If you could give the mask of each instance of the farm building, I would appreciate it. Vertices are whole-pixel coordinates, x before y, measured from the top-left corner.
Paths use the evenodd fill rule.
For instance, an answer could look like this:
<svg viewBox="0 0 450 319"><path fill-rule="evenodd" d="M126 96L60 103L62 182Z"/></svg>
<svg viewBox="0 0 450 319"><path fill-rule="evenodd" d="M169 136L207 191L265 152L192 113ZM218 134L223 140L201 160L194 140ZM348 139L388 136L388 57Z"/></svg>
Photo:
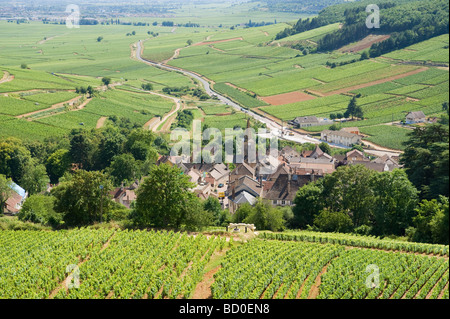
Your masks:
<svg viewBox="0 0 450 319"><path fill-rule="evenodd" d="M360 131L358 127L347 127L343 128L339 131L342 131L358 135L360 135Z"/></svg>
<svg viewBox="0 0 450 319"><path fill-rule="evenodd" d="M361 142L361 138L359 135L343 131L341 131L325 130L321 132L321 140L331 143L345 146L350 147L353 145L360 144Z"/></svg>
<svg viewBox="0 0 450 319"><path fill-rule="evenodd" d="M18 185L14 183L11 183L10 187L12 191L12 192L11 196L7 199L5 206L6 212L5 211L6 214L15 215L20 212L21 209L24 202L28 195L28 193L22 188Z"/></svg>
<svg viewBox="0 0 450 319"><path fill-rule="evenodd" d="M418 111L414 112L409 112L406 116L406 124L410 124L423 123L426 121L426 117L424 113L421 111Z"/></svg>
<svg viewBox="0 0 450 319"><path fill-rule="evenodd" d="M306 116L304 117L298 117L294 119L291 123L291 124L300 128L315 126L321 125L332 124L332 121L325 119L318 118L314 116Z"/></svg>

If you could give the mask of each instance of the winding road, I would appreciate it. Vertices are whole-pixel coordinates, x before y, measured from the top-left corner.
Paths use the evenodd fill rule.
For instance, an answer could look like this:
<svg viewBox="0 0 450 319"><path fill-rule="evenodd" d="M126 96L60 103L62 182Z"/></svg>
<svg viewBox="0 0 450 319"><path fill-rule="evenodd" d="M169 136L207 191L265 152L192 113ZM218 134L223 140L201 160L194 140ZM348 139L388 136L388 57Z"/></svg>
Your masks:
<svg viewBox="0 0 450 319"><path fill-rule="evenodd" d="M223 103L245 113L249 116L262 123L266 124L269 133L262 137L270 138L275 136L279 138L297 143L308 143L319 144L323 141L293 131L289 131L293 136L286 135L282 133L287 128L284 128L279 124L274 121L259 115L250 110L246 110L236 103L212 89L210 83L203 77L196 73L162 63L158 63L144 58L142 56L143 49L142 40L136 43L137 48L136 53L136 59L142 62L152 66L171 71L181 72L181 73L194 79L202 83L206 93L211 97L215 96ZM393 152L382 150L366 150L367 153L379 156L386 154L390 156L397 156L402 152Z"/></svg>

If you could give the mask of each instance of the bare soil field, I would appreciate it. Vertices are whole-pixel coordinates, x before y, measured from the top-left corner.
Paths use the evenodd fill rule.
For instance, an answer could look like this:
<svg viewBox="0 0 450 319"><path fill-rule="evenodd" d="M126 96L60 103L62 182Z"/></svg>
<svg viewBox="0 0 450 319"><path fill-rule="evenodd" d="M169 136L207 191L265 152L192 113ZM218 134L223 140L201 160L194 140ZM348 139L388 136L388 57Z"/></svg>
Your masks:
<svg viewBox="0 0 450 319"><path fill-rule="evenodd" d="M384 41L390 37L390 35L370 35L365 38L357 42L356 44L345 46L338 50L339 51L343 53L352 53L356 52L370 48L372 44Z"/></svg>
<svg viewBox="0 0 450 319"><path fill-rule="evenodd" d="M272 105L282 105L287 104L304 101L313 99L317 98L315 96L305 93L302 91L296 91L294 92L293 92L282 94L265 97L261 97L262 100Z"/></svg>

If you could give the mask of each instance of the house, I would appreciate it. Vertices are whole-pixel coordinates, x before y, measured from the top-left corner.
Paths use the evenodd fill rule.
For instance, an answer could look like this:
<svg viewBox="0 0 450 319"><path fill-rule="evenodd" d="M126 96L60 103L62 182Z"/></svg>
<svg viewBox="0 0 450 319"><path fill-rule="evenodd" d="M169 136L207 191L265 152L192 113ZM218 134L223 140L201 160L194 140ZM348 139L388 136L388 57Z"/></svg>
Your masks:
<svg viewBox="0 0 450 319"><path fill-rule="evenodd" d="M312 170L321 171L325 174L330 174L334 172L335 170L335 161L333 158L321 157L322 158L304 157L306 158L300 157L297 162L291 162L289 166L293 169L308 169Z"/></svg>
<svg viewBox="0 0 450 319"><path fill-rule="evenodd" d="M290 123L295 126L299 128L311 127L314 126L331 124L334 122L328 119L318 118L314 116L306 116L304 117L298 117L291 121Z"/></svg>
<svg viewBox="0 0 450 319"><path fill-rule="evenodd" d="M244 176L246 176L250 177L254 179L256 176L256 169L252 167L246 163L239 163L241 164L236 164L236 166L234 170L230 173L229 178L229 183L231 183L236 180Z"/></svg>
<svg viewBox="0 0 450 319"><path fill-rule="evenodd" d="M321 132L321 140L327 142L339 145L350 147L361 143L361 138L359 135L343 131L341 131L325 130Z"/></svg>
<svg viewBox="0 0 450 319"><path fill-rule="evenodd" d="M406 116L406 124L410 124L423 123L426 121L426 117L424 113L421 111L417 111L413 112L409 112Z"/></svg>
<svg viewBox="0 0 450 319"><path fill-rule="evenodd" d="M346 153L346 160L347 162L358 161L370 161L364 154L364 153L356 149L355 149Z"/></svg>
<svg viewBox="0 0 450 319"><path fill-rule="evenodd" d="M388 167L390 172L396 168L400 168L401 166L398 162L398 160L386 154L381 157L377 158L371 162L375 163L384 164L386 164Z"/></svg>
<svg viewBox="0 0 450 319"><path fill-rule="evenodd" d="M229 183L227 192L229 203L229 209L230 213L234 213L243 202L243 201L251 198L249 195L256 198L261 197L263 193L263 189L262 180L259 181L248 176L245 175ZM241 196L238 196L243 192L248 193Z"/></svg>
<svg viewBox="0 0 450 319"><path fill-rule="evenodd" d="M128 208L130 208L132 203L137 200L136 190L139 186L140 182L139 180L135 180L129 187L124 187L123 185L120 187L113 189L115 190L110 191L110 195L112 195L112 200Z"/></svg>
<svg viewBox="0 0 450 319"><path fill-rule="evenodd" d="M360 135L360 131L358 127L344 127L346 128L342 128L340 131L346 132L358 135Z"/></svg>
<svg viewBox="0 0 450 319"><path fill-rule="evenodd" d="M285 173L281 172L272 186L262 197L270 201L271 201L272 205L277 206L293 206L294 200L297 192L300 187L304 185L298 177L298 175L291 174L291 172Z"/></svg>
<svg viewBox="0 0 450 319"><path fill-rule="evenodd" d="M293 120L292 123L296 126L300 128L315 126L319 125L319 121L317 117L313 116L306 116L304 117L298 117Z"/></svg>
<svg viewBox="0 0 450 319"><path fill-rule="evenodd" d="M11 182L10 187L12 191L11 193L12 193L10 197L6 200L5 209L6 210L5 214L14 215L15 215L20 212L25 201L28 195L28 193L22 188L18 185L13 182Z"/></svg>
<svg viewBox="0 0 450 319"><path fill-rule="evenodd" d="M386 172L390 171L389 166L386 164L370 162L371 161L352 161L354 162L349 162L348 165L362 165L371 170L373 170L379 172Z"/></svg>

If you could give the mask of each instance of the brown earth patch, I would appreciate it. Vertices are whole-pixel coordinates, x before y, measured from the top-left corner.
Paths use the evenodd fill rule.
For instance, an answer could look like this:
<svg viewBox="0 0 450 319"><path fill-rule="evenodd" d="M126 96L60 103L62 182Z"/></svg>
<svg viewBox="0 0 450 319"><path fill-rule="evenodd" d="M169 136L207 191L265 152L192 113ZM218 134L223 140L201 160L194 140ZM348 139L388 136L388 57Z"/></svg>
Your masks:
<svg viewBox="0 0 450 319"><path fill-rule="evenodd" d="M14 80L15 77L14 76L9 74L9 73L5 71L1 79L0 80L0 84L3 83L9 82L13 80Z"/></svg>
<svg viewBox="0 0 450 319"><path fill-rule="evenodd" d="M107 119L107 117L102 117L97 121L96 128L98 129L104 126L104 124Z"/></svg>
<svg viewBox="0 0 450 319"><path fill-rule="evenodd" d="M217 266L217 267L210 271L204 276L202 280L197 286L195 289L192 299L212 299L211 285L214 283L214 275L218 272L221 267L222 266Z"/></svg>
<svg viewBox="0 0 450 319"><path fill-rule="evenodd" d="M282 105L287 104L315 99L316 97L309 94L305 93L302 91L297 91L293 92L282 94L265 97L260 97L263 101L272 105Z"/></svg>
<svg viewBox="0 0 450 319"><path fill-rule="evenodd" d="M355 44L347 46L345 46L338 50L339 51L345 53L351 53L360 51L369 48L375 43L381 42L391 37L389 36L391 35L369 35Z"/></svg>

